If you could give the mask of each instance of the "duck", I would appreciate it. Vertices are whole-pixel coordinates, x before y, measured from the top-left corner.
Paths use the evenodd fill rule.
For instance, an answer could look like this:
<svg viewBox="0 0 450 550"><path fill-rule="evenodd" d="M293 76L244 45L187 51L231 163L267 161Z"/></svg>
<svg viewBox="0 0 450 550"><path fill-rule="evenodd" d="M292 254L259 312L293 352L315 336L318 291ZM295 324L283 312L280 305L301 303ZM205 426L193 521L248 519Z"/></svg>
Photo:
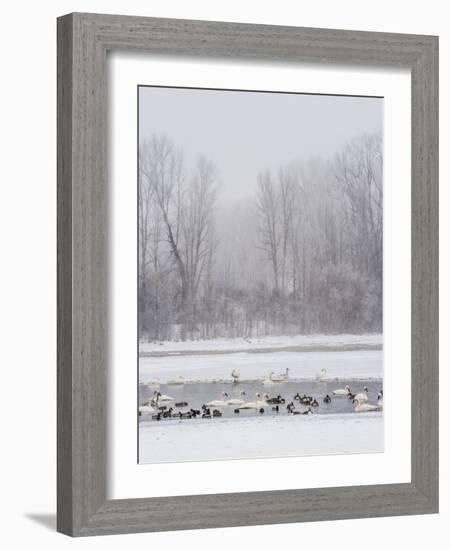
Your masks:
<svg viewBox="0 0 450 550"><path fill-rule="evenodd" d="M206 406L209 407L222 407L226 405L228 403L225 401L225 397L228 397L228 395L225 391L221 392L220 397L218 400L213 400L209 402L206 403Z"/></svg>
<svg viewBox="0 0 450 550"><path fill-rule="evenodd" d="M277 406L272 407L272 411L277 412L278 414L279 410L279 405L275 405Z"/></svg>
<svg viewBox="0 0 450 550"><path fill-rule="evenodd" d="M180 385L185 384L186 381L184 377L180 375L177 375L175 378L171 379L170 378L167 382L168 385Z"/></svg>
<svg viewBox="0 0 450 550"><path fill-rule="evenodd" d="M337 389L332 392L334 395L339 396L348 396L351 392L350 388L347 384L344 389Z"/></svg>
<svg viewBox="0 0 450 550"><path fill-rule="evenodd" d="M353 400L358 400L362 402L363 401L368 401L368 388L364 386L363 391L353 396Z"/></svg>
<svg viewBox="0 0 450 550"><path fill-rule="evenodd" d="M174 404L176 405L174 406L179 407L186 407L188 406L188 402L182 401Z"/></svg>
<svg viewBox="0 0 450 550"><path fill-rule="evenodd" d="M233 380L233 383L238 383L240 378L240 373L235 369L233 369L231 373L231 376Z"/></svg>
<svg viewBox="0 0 450 550"><path fill-rule="evenodd" d="M223 413L219 410L218 409L214 409L213 412L213 417L222 417Z"/></svg>
<svg viewBox="0 0 450 550"><path fill-rule="evenodd" d="M139 406L139 414L146 414L153 413L155 410L151 403L151 400L149 400L146 404Z"/></svg>
<svg viewBox="0 0 450 550"><path fill-rule="evenodd" d="M315 398L311 403L311 406L314 407L318 407L319 405L319 404Z"/></svg>
<svg viewBox="0 0 450 550"><path fill-rule="evenodd" d="M179 411L179 412L174 414L173 416L182 419L188 419L192 418L192 414L190 411L186 412L182 413L184 412Z"/></svg>
<svg viewBox="0 0 450 550"><path fill-rule="evenodd" d="M307 410L302 412L302 413L300 414L305 415L313 414L313 409L312 411L311 407L307 407L309 408Z"/></svg>
<svg viewBox="0 0 450 550"><path fill-rule="evenodd" d="M360 412L369 412L378 410L378 406L369 404L367 403L361 403L360 399L355 399L355 412L359 413Z"/></svg>
<svg viewBox="0 0 450 550"><path fill-rule="evenodd" d="M304 394L300 399L300 403L304 405L309 405L311 404L313 400L312 396L307 396Z"/></svg>
<svg viewBox="0 0 450 550"><path fill-rule="evenodd" d="M152 416L152 419L155 420L160 421L161 419L161 412L156 413L158 414Z"/></svg>
<svg viewBox="0 0 450 550"><path fill-rule="evenodd" d="M268 404L274 404L272 405L279 404L283 404L285 400L283 399L281 395L277 395L276 397L269 398L268 395L266 400Z"/></svg>
<svg viewBox="0 0 450 550"><path fill-rule="evenodd" d="M328 394L323 398L323 402L328 404L329 403L331 402L331 398Z"/></svg>
<svg viewBox="0 0 450 550"><path fill-rule="evenodd" d="M240 392L240 398L233 398L227 401L226 404L229 405L237 406L242 405L245 403L244 399L241 398L246 395L246 391L242 390Z"/></svg>
<svg viewBox="0 0 450 550"><path fill-rule="evenodd" d="M234 409L234 414L240 414L240 410L241 409L238 408Z"/></svg>
<svg viewBox="0 0 450 550"><path fill-rule="evenodd" d="M259 410L260 415L261 414L265 414L263 413L265 412L263 407L262 406Z"/></svg>
<svg viewBox="0 0 450 550"><path fill-rule="evenodd" d="M286 408L288 412L288 413L292 413L295 409L295 407L293 403L294 402L292 402L288 404Z"/></svg>

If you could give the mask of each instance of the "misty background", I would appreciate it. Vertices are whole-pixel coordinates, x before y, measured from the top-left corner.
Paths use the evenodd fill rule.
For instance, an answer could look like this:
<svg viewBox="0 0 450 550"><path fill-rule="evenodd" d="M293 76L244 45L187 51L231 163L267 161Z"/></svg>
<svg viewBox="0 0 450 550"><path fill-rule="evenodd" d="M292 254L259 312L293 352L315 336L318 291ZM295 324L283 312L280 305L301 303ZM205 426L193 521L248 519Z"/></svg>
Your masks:
<svg viewBox="0 0 450 550"><path fill-rule="evenodd" d="M158 340L264 336L286 334L382 332L382 152L383 100L378 98L146 87L139 87L139 327L141 340Z"/></svg>

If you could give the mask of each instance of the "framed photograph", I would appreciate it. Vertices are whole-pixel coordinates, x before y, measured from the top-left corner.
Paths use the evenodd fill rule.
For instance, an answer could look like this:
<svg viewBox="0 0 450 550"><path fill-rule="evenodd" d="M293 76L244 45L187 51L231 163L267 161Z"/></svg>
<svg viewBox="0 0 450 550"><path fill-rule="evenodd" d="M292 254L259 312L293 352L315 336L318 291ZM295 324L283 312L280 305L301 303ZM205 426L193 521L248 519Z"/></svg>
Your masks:
<svg viewBox="0 0 450 550"><path fill-rule="evenodd" d="M153 462L383 452L382 268L383 204L383 98L253 91L140 86L138 90L139 128L138 252L139 374L139 463Z"/></svg>
<svg viewBox="0 0 450 550"><path fill-rule="evenodd" d="M431 513L438 509L438 37L72 13L58 19L58 531L75 536Z"/></svg>

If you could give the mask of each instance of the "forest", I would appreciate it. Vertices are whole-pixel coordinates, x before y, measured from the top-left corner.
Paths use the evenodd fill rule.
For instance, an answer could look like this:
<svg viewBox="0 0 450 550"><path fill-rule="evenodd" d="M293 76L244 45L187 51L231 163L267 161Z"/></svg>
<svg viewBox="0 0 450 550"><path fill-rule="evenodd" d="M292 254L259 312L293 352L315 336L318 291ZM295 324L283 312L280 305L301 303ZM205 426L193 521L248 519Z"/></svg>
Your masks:
<svg viewBox="0 0 450 550"><path fill-rule="evenodd" d="M223 190L227 183L221 179L220 167L204 156L187 161L173 140L164 135L153 135L139 144L138 231L139 338L144 341L211 339L220 337L239 338L319 333L382 332L383 214L383 154L381 135L360 135L330 158L295 161L271 171L255 167L255 181L248 183L249 195L235 200L224 198Z"/></svg>

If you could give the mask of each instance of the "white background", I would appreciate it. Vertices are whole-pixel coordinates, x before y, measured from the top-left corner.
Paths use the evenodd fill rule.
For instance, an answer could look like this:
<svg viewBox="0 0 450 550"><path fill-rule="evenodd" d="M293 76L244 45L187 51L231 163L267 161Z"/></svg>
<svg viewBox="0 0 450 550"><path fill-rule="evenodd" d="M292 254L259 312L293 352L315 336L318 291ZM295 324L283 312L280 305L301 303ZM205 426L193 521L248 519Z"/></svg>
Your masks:
<svg viewBox="0 0 450 550"><path fill-rule="evenodd" d="M450 516L449 468L450 458L448 406L443 401L441 408L441 512L439 516L388 518L308 524L254 527L71 540L54 532L56 447L55 428L56 297L55 293L56 271L56 153L56 16L73 11L86 11L355 29L379 31L440 34L441 154L441 182L448 182L450 176L448 154L450 145L448 98L450 94L450 28L444 2L394 2L386 0L368 3L355 0L318 0L304 3L281 0L268 3L240 0L217 3L199 0L108 1L59 1L40 3L18 1L3 6L1 44L2 85L0 91L1 172L0 229L2 268L0 272L1 398L1 494L2 542L8 549L29 545L49 548L80 547L118 547L140 548L145 545L188 549L237 547L262 544L266 547L297 544L304 546L346 548L357 541L369 549L391 544L398 538L409 548L422 548L440 535L446 538ZM448 386L450 307L448 285L441 284L441 394ZM449 240L450 220L448 215L450 189L442 184L440 197L441 219L441 281L448 281L450 274Z"/></svg>
<svg viewBox="0 0 450 550"><path fill-rule="evenodd" d="M357 67L324 67L308 64L300 65L258 64L241 62L238 67L231 61L181 60L117 53L109 58L109 122L114 131L109 140L109 171L111 190L111 271L113 278L110 299L112 317L109 379L113 381L110 390L108 415L111 440L108 455L113 457L110 473L110 498L130 498L184 494L199 494L296 488L410 482L410 406L397 396L410 395L410 322L404 320L410 318L410 164L410 72L406 70L372 69ZM215 88L270 89L275 81L278 90L383 96L385 141L384 170L384 228L387 236L384 247L384 309L385 419L385 452L359 455L284 458L280 459L196 462L172 464L136 465L137 432L135 428L136 372L125 367L137 349L136 301L129 299L129 291L137 292L136 203L137 199L136 186L130 185L135 179L136 170L137 100L136 87L138 83L183 85ZM399 225L396 219L398 211L404 212L403 223Z"/></svg>

